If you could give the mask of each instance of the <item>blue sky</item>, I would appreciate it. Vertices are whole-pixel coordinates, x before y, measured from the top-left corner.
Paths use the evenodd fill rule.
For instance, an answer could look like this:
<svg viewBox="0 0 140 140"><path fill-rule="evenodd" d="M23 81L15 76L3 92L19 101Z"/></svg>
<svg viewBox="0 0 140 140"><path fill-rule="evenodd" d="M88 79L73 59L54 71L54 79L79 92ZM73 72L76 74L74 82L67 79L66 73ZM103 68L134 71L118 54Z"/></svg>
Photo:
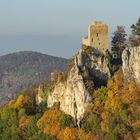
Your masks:
<svg viewBox="0 0 140 140"><path fill-rule="evenodd" d="M17 51L21 51L28 50L36 51L44 53L51 55L59 56L69 58L80 48L81 44L81 37L87 35L87 28L92 20L100 20L106 22L109 26L109 38L117 25L122 25L126 26L126 31L130 34L130 28L129 28L132 23L135 23L140 15L140 1L136 0L130 1L132 0L0 0L0 55L1 55Z"/></svg>

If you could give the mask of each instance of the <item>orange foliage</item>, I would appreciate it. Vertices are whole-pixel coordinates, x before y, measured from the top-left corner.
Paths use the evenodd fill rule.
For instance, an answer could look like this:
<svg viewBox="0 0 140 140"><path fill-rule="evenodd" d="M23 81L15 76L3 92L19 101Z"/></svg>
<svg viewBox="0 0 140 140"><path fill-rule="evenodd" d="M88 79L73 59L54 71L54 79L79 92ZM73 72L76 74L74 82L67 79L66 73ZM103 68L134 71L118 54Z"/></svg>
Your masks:
<svg viewBox="0 0 140 140"><path fill-rule="evenodd" d="M124 135L124 140L135 140L136 139L133 135L133 133L132 135L129 131L128 133Z"/></svg>
<svg viewBox="0 0 140 140"><path fill-rule="evenodd" d="M83 131L82 129L78 129L78 140L96 140L96 138L90 133L88 133L88 134Z"/></svg>
<svg viewBox="0 0 140 140"><path fill-rule="evenodd" d="M59 136L58 134L58 139L63 140L77 140L77 138L76 138L74 129L68 127L60 131Z"/></svg>
<svg viewBox="0 0 140 140"><path fill-rule="evenodd" d="M43 131L46 135L50 134L55 136L58 135L58 134L60 130L60 126L59 121L61 113L60 111L55 108L52 108L50 109L44 113L42 117L38 120L37 124L36 124L39 129L43 129Z"/></svg>
<svg viewBox="0 0 140 140"><path fill-rule="evenodd" d="M51 125L47 124L46 127L45 127L43 132L45 133L43 134L56 136L59 134L60 131L60 127L58 122L57 124Z"/></svg>
<svg viewBox="0 0 140 140"><path fill-rule="evenodd" d="M24 127L28 126L30 122L28 118L24 116L19 120L19 127Z"/></svg>
<svg viewBox="0 0 140 140"><path fill-rule="evenodd" d="M37 123L38 128L40 128L45 127L43 126L47 123L52 124L56 122L58 122L59 118L61 114L61 112L55 109L52 108L48 110L49 111L44 112L43 116L41 117Z"/></svg>
<svg viewBox="0 0 140 140"><path fill-rule="evenodd" d="M110 115L109 112L106 111L101 114L102 119L106 122L110 119Z"/></svg>
<svg viewBox="0 0 140 140"><path fill-rule="evenodd" d="M112 88L114 83L112 79L109 79L107 85L107 86L110 90Z"/></svg>
<svg viewBox="0 0 140 140"><path fill-rule="evenodd" d="M60 124L58 122L56 123L55 124L51 126L50 130L50 134L56 136L57 136L60 130Z"/></svg>
<svg viewBox="0 0 140 140"><path fill-rule="evenodd" d="M51 134L50 133L51 125L46 125L43 132L47 135Z"/></svg>
<svg viewBox="0 0 140 140"><path fill-rule="evenodd" d="M111 90L108 90L108 96L109 98L113 98L114 94L115 93Z"/></svg>
<svg viewBox="0 0 140 140"><path fill-rule="evenodd" d="M95 137L90 133L89 132L86 136L86 139L84 140L97 140L96 137Z"/></svg>
<svg viewBox="0 0 140 140"><path fill-rule="evenodd" d="M64 140L95 140L96 138L90 133L88 133L88 134L83 131L82 129L74 128L72 128L68 127L60 131L59 135L56 137L61 140L61 139Z"/></svg>
<svg viewBox="0 0 140 140"><path fill-rule="evenodd" d="M135 128L140 128L140 120L138 120L131 125Z"/></svg>
<svg viewBox="0 0 140 140"><path fill-rule="evenodd" d="M78 136L79 140L86 140L86 138L87 134L82 130L84 129L78 129Z"/></svg>

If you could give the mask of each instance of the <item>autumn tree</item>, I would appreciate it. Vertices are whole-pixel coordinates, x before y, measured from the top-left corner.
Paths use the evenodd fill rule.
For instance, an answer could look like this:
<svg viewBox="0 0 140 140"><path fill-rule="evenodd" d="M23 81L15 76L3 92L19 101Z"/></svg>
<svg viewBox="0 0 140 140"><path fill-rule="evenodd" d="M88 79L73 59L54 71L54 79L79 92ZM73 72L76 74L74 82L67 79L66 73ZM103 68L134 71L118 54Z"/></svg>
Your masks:
<svg viewBox="0 0 140 140"><path fill-rule="evenodd" d="M77 132L73 129L69 127L64 128L66 129L61 130L58 136L58 139L69 140L76 140L77 138L76 133L74 132Z"/></svg>
<svg viewBox="0 0 140 140"><path fill-rule="evenodd" d="M25 98L24 95L20 95L17 99L14 105L16 109L17 108L22 108L24 103Z"/></svg>

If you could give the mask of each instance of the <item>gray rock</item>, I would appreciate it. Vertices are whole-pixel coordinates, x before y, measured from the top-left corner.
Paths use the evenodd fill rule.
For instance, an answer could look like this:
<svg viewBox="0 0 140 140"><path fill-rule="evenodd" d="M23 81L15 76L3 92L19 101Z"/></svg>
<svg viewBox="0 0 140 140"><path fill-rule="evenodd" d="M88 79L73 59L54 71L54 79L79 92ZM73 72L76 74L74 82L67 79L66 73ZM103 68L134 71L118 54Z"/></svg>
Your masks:
<svg viewBox="0 0 140 140"><path fill-rule="evenodd" d="M140 46L136 47L127 48L123 51L122 58L123 64L122 68L124 75L125 79L129 80L127 81L134 80L135 80L138 85L140 84Z"/></svg>
<svg viewBox="0 0 140 140"><path fill-rule="evenodd" d="M59 102L60 104L60 109L66 113L70 115L74 118L76 124L79 125L80 120L82 119L86 109L86 107L90 101L92 99L91 98L90 94L85 85L85 77L82 76L82 72L85 71L89 71L89 73L86 79L93 79L97 77L101 80L107 80L107 79L109 76L109 70L106 64L104 56L98 52L96 52L96 49L92 48L91 49L89 54L85 53L85 51L81 49L80 50L75 56L74 61L74 65L70 71L68 75L66 83L64 82L58 82L55 86L54 91L48 95L48 107L55 105L53 104Z"/></svg>
<svg viewBox="0 0 140 140"><path fill-rule="evenodd" d="M56 84L54 91L48 96L48 107L51 107L54 103L59 102L60 102L60 109L66 113L72 116L77 124L79 125L79 123L84 114L85 110L87 104L90 99L90 96L88 92L85 87L82 76L79 73L79 71L76 60L77 58L76 56L75 59L75 63L74 67L71 70L68 76L67 81L66 83L61 83Z"/></svg>

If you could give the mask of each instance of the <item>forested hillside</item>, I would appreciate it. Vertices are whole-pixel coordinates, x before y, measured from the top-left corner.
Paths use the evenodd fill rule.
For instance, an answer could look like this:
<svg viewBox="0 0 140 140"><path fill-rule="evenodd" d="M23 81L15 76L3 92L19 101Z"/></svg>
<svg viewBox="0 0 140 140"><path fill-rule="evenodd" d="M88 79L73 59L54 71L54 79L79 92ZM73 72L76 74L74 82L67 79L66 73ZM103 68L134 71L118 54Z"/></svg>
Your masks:
<svg viewBox="0 0 140 140"><path fill-rule="evenodd" d="M50 78L50 74L53 70L64 71L67 64L67 60L62 58L55 57L39 53L27 51L23 51L25 52L20 52L6 55L4 56L0 56L0 105L10 98L16 95L16 93L22 90L24 90L31 86L32 84L42 82L47 80Z"/></svg>
<svg viewBox="0 0 140 140"><path fill-rule="evenodd" d="M40 104L36 104L36 96L38 92L38 86L33 86L29 89L22 93L14 100L12 100L4 106L0 108L0 139L5 140L9 139L14 140L58 140L119 140L137 140L140 136L140 115L139 111L140 101L140 91L137 87L134 81L128 82L124 80L122 71L120 69L114 76L114 77L108 80L107 86L103 86L94 90L91 94L93 98L87 108L83 119L81 120L79 128L75 125L71 116L65 114L64 112L60 111L59 104L55 104L52 108L47 108L47 99L49 91L53 89L54 82L48 82L41 85L41 88L44 94L44 101Z"/></svg>

